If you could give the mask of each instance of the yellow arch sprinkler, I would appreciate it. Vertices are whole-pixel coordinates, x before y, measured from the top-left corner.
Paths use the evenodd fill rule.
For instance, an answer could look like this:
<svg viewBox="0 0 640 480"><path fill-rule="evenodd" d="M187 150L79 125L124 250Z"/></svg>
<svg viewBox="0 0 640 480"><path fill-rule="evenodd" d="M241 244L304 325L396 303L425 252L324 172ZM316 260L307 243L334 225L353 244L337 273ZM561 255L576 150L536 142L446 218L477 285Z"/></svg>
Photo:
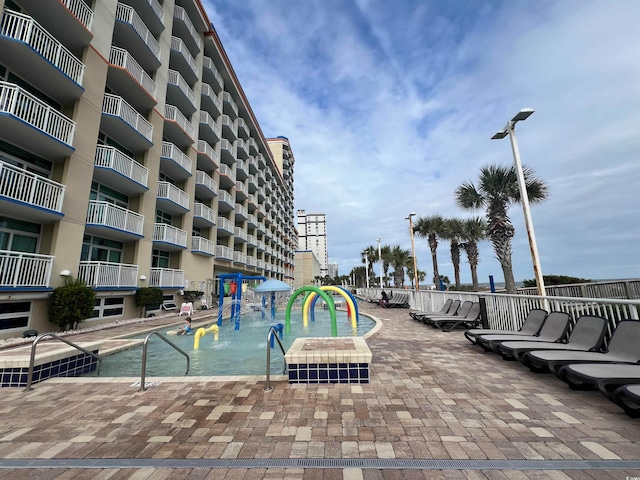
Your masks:
<svg viewBox="0 0 640 480"><path fill-rule="evenodd" d="M194 338L194 351L199 349L200 338L204 336L208 332L213 332L214 341L217 341L219 337L219 327L216 325L212 325L206 328L201 327L197 329Z"/></svg>
<svg viewBox="0 0 640 480"><path fill-rule="evenodd" d="M343 289L335 286L322 286L318 288L323 291L329 291L337 293L343 297L349 308L352 327L353 329L357 328L357 310L354 303L348 294L345 293ZM309 321L309 313L311 310L312 303L317 294L315 291L311 291L307 296L303 302L303 325L307 328Z"/></svg>

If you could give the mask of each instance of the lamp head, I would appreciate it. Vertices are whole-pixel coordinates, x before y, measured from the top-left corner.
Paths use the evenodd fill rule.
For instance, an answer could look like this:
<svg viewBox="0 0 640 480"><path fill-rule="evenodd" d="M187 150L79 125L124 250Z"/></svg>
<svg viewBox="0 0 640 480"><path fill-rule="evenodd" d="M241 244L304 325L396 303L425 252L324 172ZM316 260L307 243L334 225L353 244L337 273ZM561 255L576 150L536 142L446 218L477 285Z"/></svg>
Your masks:
<svg viewBox="0 0 640 480"><path fill-rule="evenodd" d="M534 110L530 108L525 108L523 109L522 109L513 117L511 121L515 123L516 122L526 120L530 115L534 113Z"/></svg>
<svg viewBox="0 0 640 480"><path fill-rule="evenodd" d="M505 138L508 134L508 132L507 130L503 130L498 132L491 137L491 139L501 139Z"/></svg>

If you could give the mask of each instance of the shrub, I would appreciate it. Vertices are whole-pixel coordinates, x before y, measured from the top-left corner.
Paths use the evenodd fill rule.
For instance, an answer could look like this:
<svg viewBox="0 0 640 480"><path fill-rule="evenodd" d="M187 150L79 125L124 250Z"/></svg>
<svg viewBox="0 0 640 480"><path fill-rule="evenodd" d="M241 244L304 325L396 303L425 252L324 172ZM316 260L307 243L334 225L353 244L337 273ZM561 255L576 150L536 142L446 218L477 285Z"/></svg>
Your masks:
<svg viewBox="0 0 640 480"><path fill-rule="evenodd" d="M149 307L154 307L162 305L164 297L161 289L157 287L142 287L137 290L135 296L135 304L137 307L141 307L141 317L144 317L146 314L146 309Z"/></svg>
<svg viewBox="0 0 640 480"><path fill-rule="evenodd" d="M561 275L543 275L543 281L546 286L559 285L577 284L586 283L590 283L592 280L573 277ZM523 282L524 287L536 287L537 283L535 279L524 279Z"/></svg>
<svg viewBox="0 0 640 480"><path fill-rule="evenodd" d="M189 302L193 303L197 300L204 296L204 292L200 291L190 290L185 290L182 295L185 302Z"/></svg>
<svg viewBox="0 0 640 480"><path fill-rule="evenodd" d="M66 281L64 286L56 288L50 295L50 299L48 313L50 322L58 325L61 331L77 329L78 325L86 319L92 316L95 304L95 294L94 290L86 285L83 281L69 277Z"/></svg>

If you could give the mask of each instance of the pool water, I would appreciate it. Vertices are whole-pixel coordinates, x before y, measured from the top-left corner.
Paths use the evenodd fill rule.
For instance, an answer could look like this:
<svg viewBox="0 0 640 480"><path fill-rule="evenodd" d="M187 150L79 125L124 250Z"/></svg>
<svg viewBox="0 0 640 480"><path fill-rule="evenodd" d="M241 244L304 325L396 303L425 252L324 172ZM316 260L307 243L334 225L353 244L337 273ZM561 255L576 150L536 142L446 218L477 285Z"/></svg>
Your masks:
<svg viewBox="0 0 640 480"><path fill-rule="evenodd" d="M157 331L188 354L190 358L189 376L248 375L264 375L266 371L266 345L269 328L278 323L285 323L282 315L273 322L269 317L263 319L259 312L241 314L240 329L235 331L235 325L225 318L219 328L219 337L216 342L211 332L200 338L199 350L194 349L194 335L177 336L164 334L171 328L164 328ZM148 341L146 377L161 376L185 376L187 362L185 357L157 336L152 336ZM330 315L327 310L315 309L315 320L304 327L301 312L292 312L290 334L283 333L281 341L286 352L297 337L331 337ZM140 376L142 365L142 346L103 357L100 377L111 377ZM356 329L352 328L351 321L344 312L337 312L338 336L362 336L375 326L375 322L366 316L361 315ZM275 347L271 351L271 375L283 374L284 361L282 352L275 341ZM130 337L144 339L149 333ZM207 327L216 323L215 319L203 326ZM97 375L93 371L90 376Z"/></svg>

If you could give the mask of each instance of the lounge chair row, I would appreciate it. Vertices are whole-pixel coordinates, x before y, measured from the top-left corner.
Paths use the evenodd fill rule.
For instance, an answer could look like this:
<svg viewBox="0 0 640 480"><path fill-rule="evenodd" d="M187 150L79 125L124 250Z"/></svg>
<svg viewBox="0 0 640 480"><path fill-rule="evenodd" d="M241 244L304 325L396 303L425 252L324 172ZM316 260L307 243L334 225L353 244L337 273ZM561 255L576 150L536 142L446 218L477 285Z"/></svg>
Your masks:
<svg viewBox="0 0 640 480"><path fill-rule="evenodd" d="M583 315L578 318L569 333L571 324L569 315L563 312L547 312L543 310L535 309L530 311L521 329L513 332L484 329L468 329L464 334L472 343L499 354L506 360L517 360L534 372L551 372L567 383L573 389L580 390L597 388L610 399L623 408L628 415L635 418L640 417L640 333L640 320L621 320L616 326L605 348L605 338L610 321L600 316Z"/></svg>
<svg viewBox="0 0 640 480"><path fill-rule="evenodd" d="M480 306L479 302L453 300L449 299L445 303L440 311L435 312L421 311L413 311L408 313L413 319L444 331L450 331L458 327L463 327L469 329L476 327L480 324Z"/></svg>
<svg viewBox="0 0 640 480"><path fill-rule="evenodd" d="M401 294L396 293L395 296L392 292L388 298L388 302L383 302L382 298L368 297L365 300L371 303L376 303L385 308L409 308L409 295L400 293Z"/></svg>

